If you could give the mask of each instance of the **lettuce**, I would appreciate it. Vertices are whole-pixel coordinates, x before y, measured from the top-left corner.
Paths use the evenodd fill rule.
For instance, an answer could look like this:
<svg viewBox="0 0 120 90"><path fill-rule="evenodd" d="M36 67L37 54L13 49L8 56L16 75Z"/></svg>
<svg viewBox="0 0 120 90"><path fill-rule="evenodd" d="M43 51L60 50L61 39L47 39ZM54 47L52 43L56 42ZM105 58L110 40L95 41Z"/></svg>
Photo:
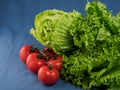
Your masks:
<svg viewBox="0 0 120 90"><path fill-rule="evenodd" d="M53 10L47 10L37 15L36 14L35 23L35 31L33 28L30 30L30 34L31 34L41 43L46 46L49 46L53 48L55 52L56 51L58 54L62 54L65 53L63 54L70 52L70 50L72 50L76 49L76 46L74 46L73 39L73 37L69 34L71 29L74 29L70 27L73 26L74 23L73 23L75 19L81 19L83 18L82 14L81 14L78 12L74 10L73 12L65 12L61 10L57 10L55 9Z"/></svg>
<svg viewBox="0 0 120 90"><path fill-rule="evenodd" d="M100 2L94 2L88 2L86 6L86 9L87 15L82 21L82 23L76 25L75 27L79 29L75 30L77 29L73 29L70 33L73 37L74 41L74 44L80 48L76 51L74 51L72 55L68 56L63 55L63 59L65 63L61 72L61 77L65 80L69 81L76 85L85 89L90 89L93 87L100 87L104 86L111 89L120 89L120 24L119 26L120 18L120 13L119 13L115 16L112 14L113 13L108 11L106 5Z"/></svg>
<svg viewBox="0 0 120 90"><path fill-rule="evenodd" d="M71 12L67 13L69 14L63 15L57 20L56 19L56 23L52 38L52 48L59 54L70 54L72 50L73 51L77 49L75 48L77 48L74 44L73 36L71 34L70 36L70 31L74 29L75 30L78 28L72 28L75 24L76 26L75 22L76 20L80 20L84 18L83 17L79 12L75 11Z"/></svg>
<svg viewBox="0 0 120 90"><path fill-rule="evenodd" d="M86 5L85 10L87 14L85 17L80 13L78 11L66 12L59 10L54 9L52 10L47 10L37 15L35 19L35 30L33 27L30 31L31 34L41 43L46 46L49 46L54 49L54 50L57 54L61 54L63 57L64 64L61 73L61 79L68 81L84 89L90 89L93 87L101 87L106 88L112 90L120 89L120 11L115 17L110 10L109 12L106 6L106 5L98 1L94 1L92 2L88 2Z"/></svg>
<svg viewBox="0 0 120 90"><path fill-rule="evenodd" d="M64 14L67 14L61 10L52 9L54 10L49 10L43 11L43 12L36 15L34 25L35 23L35 30L33 27L30 31L30 35L31 34L41 43L46 46L49 44L50 46L51 44L51 37L55 27L54 24L55 26L55 21L58 19L60 19L58 18Z"/></svg>

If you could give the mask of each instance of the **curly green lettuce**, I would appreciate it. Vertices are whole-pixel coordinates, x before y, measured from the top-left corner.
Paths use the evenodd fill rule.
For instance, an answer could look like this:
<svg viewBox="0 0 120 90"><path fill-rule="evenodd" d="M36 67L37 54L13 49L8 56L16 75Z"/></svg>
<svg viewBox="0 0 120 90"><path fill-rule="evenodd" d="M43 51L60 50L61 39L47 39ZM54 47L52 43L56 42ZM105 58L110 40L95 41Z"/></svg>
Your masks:
<svg viewBox="0 0 120 90"><path fill-rule="evenodd" d="M65 14L67 13L61 10L58 10L54 9L52 10L47 10L40 13L36 15L34 25L35 23L35 28L33 28L30 30L30 34L31 34L41 43L46 46L49 44L50 46L51 44L51 37L55 27L54 25L56 25L55 22L60 17Z"/></svg>
<svg viewBox="0 0 120 90"><path fill-rule="evenodd" d="M79 12L74 10L73 12L65 12L61 10L57 10L55 9L51 10L47 10L37 15L35 19L35 28L30 29L30 33L42 44L46 46L49 45L57 54L61 54L63 56L63 60L64 64L61 73L61 78L65 80L73 83L73 84L83 88L84 89L90 89L93 87L99 87L106 88L112 90L120 89L120 12L115 16L113 15L111 11L108 11L107 6L104 4L98 1L94 1L92 2L88 2L86 5L85 10L87 14L85 17L80 13Z"/></svg>
<svg viewBox="0 0 120 90"><path fill-rule="evenodd" d="M57 52L59 54L70 54L72 50L73 51L77 49L75 48L77 48L74 44L73 36L69 34L71 33L69 32L73 29L75 30L78 28L72 28L72 26L76 25L76 20L82 20L83 18L82 14L78 13L80 12L75 11L71 12L67 13L69 14L63 15L57 20L56 21L55 29L53 33L52 40L52 47L56 53Z"/></svg>
<svg viewBox="0 0 120 90"><path fill-rule="evenodd" d="M90 89L93 87L102 87L102 86L115 90L113 89L119 88L120 90L120 24L119 26L120 18L120 13L117 14L115 18L111 11L110 13L107 9L106 5L100 2L94 2L88 2L86 6L86 9L87 15L84 19L82 23L79 24L79 21L75 27L79 29L75 30L77 29L73 29L70 33L73 37L74 41L74 44L80 49L77 51L73 52L73 54L69 56L63 56L63 59L65 63L62 70L61 75L62 78L66 80L71 82L76 85L83 88L84 89Z"/></svg>
<svg viewBox="0 0 120 90"><path fill-rule="evenodd" d="M53 10L47 10L37 15L35 19L35 31L33 28L30 30L30 34L31 34L41 43L46 46L48 46L48 45L54 49L54 51L55 51L59 54L67 53L77 48L76 47L74 44L73 39L73 38L70 34L70 30L74 28L71 28L72 25L74 25L74 21L77 19L81 19L83 18L82 14L81 14L78 12L74 10L73 12L66 12L59 10L55 10L55 9ZM76 29L75 27L74 29Z"/></svg>

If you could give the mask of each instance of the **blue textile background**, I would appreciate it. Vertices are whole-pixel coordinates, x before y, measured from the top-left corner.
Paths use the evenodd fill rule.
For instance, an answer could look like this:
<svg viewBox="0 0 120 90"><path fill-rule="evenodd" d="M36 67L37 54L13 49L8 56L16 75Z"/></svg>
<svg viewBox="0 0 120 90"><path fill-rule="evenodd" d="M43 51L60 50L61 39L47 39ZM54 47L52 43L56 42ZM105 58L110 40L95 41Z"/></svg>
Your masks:
<svg viewBox="0 0 120 90"><path fill-rule="evenodd" d="M26 44L30 44L38 46L42 48L44 47L34 38L34 37L29 34L30 29L34 26L34 21L35 15L45 10L50 9L60 9L66 11L71 11L75 9L85 15L85 11L84 9L86 4L86 0L0 0L0 90L83 90L67 82L62 81L64 80L59 80L56 84L50 87L44 85L40 82L38 80L37 75L34 74L29 71L28 70L25 65L20 60L19 55L19 51L22 46ZM120 1L118 0L99 0L106 4L109 10L112 10L114 15L119 11L120 11Z"/></svg>

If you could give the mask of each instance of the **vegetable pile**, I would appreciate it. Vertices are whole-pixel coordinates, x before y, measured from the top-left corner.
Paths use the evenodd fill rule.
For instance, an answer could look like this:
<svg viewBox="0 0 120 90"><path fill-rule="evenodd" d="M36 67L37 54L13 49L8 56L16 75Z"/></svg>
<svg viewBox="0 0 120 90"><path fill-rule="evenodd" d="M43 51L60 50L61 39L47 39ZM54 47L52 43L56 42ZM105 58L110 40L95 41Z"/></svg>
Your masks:
<svg viewBox="0 0 120 90"><path fill-rule="evenodd" d="M35 28L30 29L30 34L31 34L41 43L46 46L48 46L52 48L57 54L62 55L64 64L60 73L60 78L64 80L68 81L84 89L90 89L93 87L102 87L110 89L120 89L120 13L118 13L115 17L110 10L109 12L106 6L106 5L98 1L94 1L92 2L88 2L86 5L85 10L87 14L86 16L83 15L79 12L74 10L73 12L65 12L61 10L57 10L55 9L51 10L47 10L37 15L36 14L35 23Z"/></svg>

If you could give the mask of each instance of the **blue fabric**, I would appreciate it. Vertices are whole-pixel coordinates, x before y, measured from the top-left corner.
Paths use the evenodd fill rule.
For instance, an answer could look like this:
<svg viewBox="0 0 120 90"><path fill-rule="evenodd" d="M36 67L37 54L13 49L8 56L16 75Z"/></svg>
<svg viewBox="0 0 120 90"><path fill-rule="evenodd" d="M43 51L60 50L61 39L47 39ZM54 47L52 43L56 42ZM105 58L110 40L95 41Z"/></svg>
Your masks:
<svg viewBox="0 0 120 90"><path fill-rule="evenodd" d="M28 70L25 65L20 60L19 55L19 51L22 46L26 44L30 44L38 46L42 48L44 47L32 36L29 34L30 28L34 26L34 21L35 15L47 9L60 9L66 11L71 11L75 9L85 15L85 10L84 10L86 2L86 0L0 0L0 90L82 90L81 88L77 88L77 87L67 82L62 81L64 80L59 80L56 84L50 87L44 85L40 82L38 80L37 75L34 74L29 71ZM108 9L113 11L113 14L116 14L119 10L120 12L120 2L119 0L113 1L115 0L100 0L108 6Z"/></svg>

